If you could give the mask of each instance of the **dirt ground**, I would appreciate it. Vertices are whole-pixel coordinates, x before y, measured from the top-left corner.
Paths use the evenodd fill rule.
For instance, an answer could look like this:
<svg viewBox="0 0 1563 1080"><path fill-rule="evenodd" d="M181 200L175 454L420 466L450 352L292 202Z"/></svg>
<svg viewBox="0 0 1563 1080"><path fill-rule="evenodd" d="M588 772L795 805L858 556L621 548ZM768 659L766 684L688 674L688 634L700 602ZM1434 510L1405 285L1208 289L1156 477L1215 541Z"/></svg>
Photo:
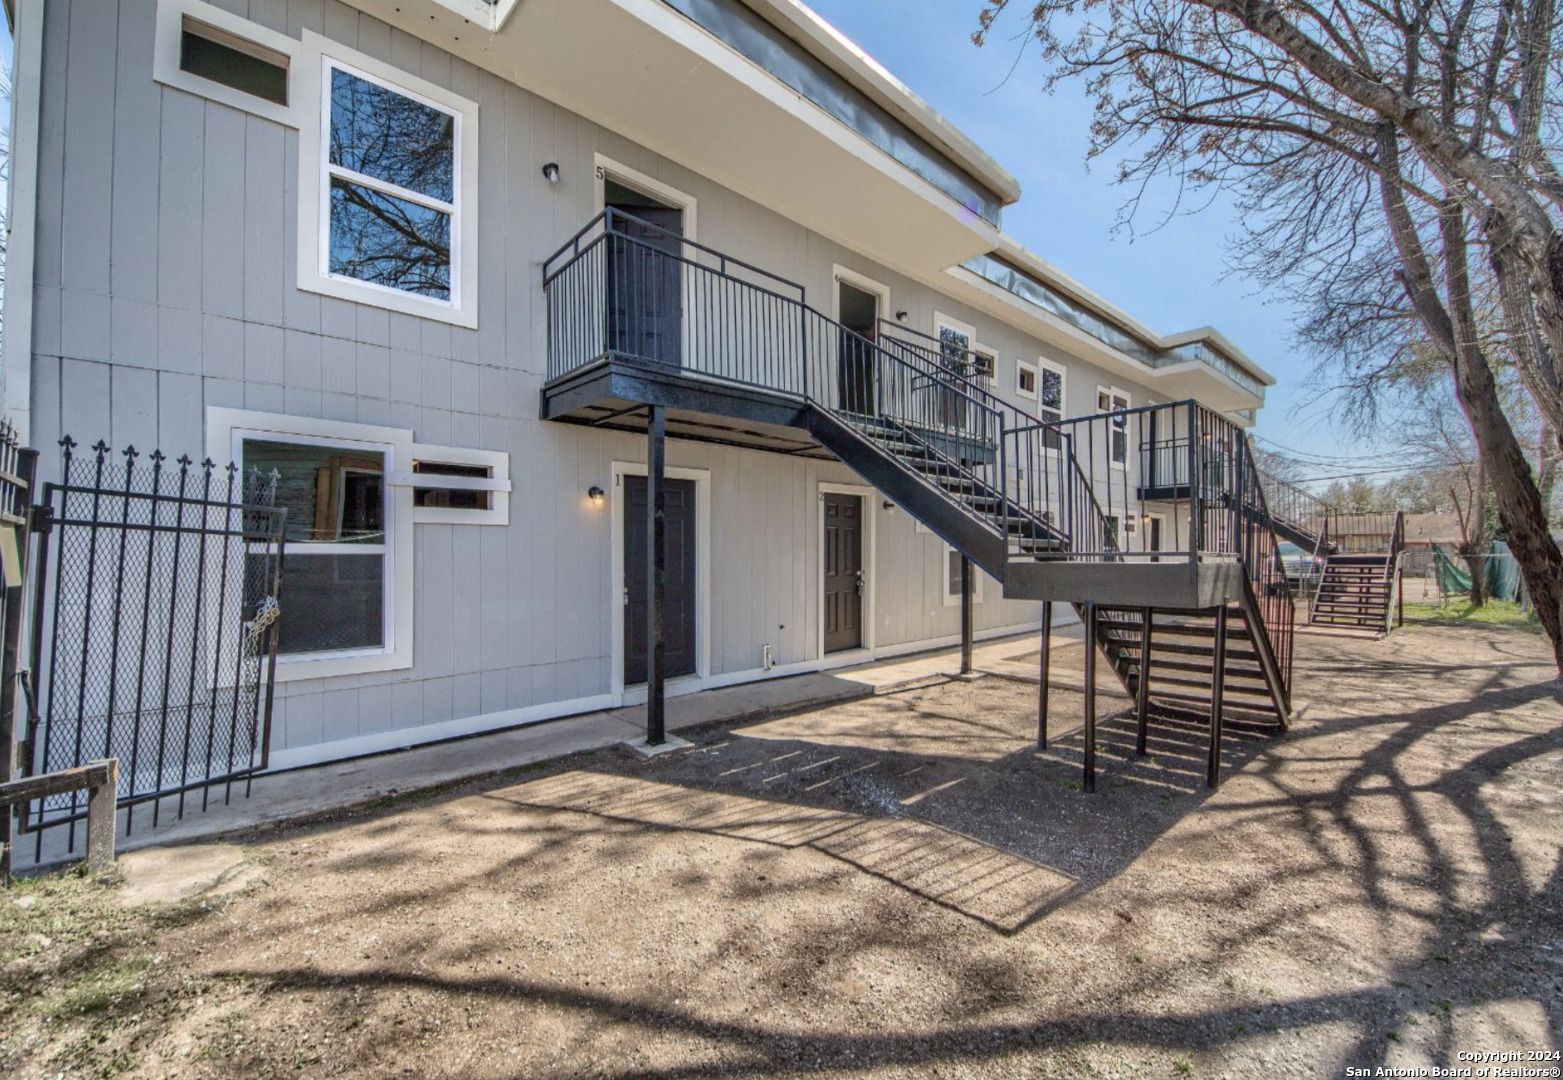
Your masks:
<svg viewBox="0 0 1563 1080"><path fill-rule="evenodd" d="M950 683L739 729L696 732L693 749L645 761L617 748L242 840L261 880L233 893L150 908L119 907L114 886L72 876L22 884L0 899L0 1075L18 1077L733 1078L823 1073L867 1077L1341 1077L1348 1068L1460 1066L1459 1054L1563 1051L1563 692L1538 636L1499 629L1414 627L1380 641L1306 635L1298 639L1298 695L1311 705L1285 737L1230 733L1223 787L1204 789L1202 732L1188 722L1158 721L1148 759L1133 760L1130 728L1121 717L1105 723L1099 792L1079 791L1079 695L1055 692L1052 748L1035 752L1035 687L998 677Z"/></svg>

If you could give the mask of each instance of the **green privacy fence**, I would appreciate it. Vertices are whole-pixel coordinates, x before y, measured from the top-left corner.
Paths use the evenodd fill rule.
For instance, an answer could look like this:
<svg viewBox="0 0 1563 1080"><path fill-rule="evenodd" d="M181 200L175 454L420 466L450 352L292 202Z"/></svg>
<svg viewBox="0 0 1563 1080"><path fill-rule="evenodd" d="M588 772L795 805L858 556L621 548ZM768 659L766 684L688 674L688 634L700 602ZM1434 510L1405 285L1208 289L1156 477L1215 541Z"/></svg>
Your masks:
<svg viewBox="0 0 1563 1080"><path fill-rule="evenodd" d="M1485 576L1489 595L1495 599L1525 602L1524 587L1517 563L1505 541L1495 541L1485 561ZM1461 567L1453 558L1435 543L1431 545L1434 557L1434 573L1442 595L1447 596L1469 593L1471 585L1471 576L1468 570Z"/></svg>

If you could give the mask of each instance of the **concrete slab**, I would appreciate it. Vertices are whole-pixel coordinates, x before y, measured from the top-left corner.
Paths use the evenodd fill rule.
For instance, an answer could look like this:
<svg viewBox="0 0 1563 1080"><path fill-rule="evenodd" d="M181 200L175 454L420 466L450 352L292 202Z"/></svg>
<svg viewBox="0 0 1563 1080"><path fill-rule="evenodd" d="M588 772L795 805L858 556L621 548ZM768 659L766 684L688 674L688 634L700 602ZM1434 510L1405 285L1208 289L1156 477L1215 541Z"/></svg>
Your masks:
<svg viewBox="0 0 1563 1080"><path fill-rule="evenodd" d="M126 837L126 811L118 814L118 851L124 852L218 836L317 813L346 808L404 792L426 788L620 743L642 733L607 714L595 713L472 738L254 778L251 796L245 799L239 784L225 806L221 787L213 790L208 810L201 812L199 792L187 799L184 818L176 817L177 799L164 799L158 827L153 829L151 805L135 807L134 828ZM23 838L13 853L17 873L80 859L81 835L77 835L74 855L67 850L68 829L47 829L40 859L32 838Z"/></svg>
<svg viewBox="0 0 1563 1080"><path fill-rule="evenodd" d="M872 695L874 684L829 673L815 673L721 688L669 699L665 702L665 727L667 731L681 730L712 723L749 723L806 709L819 708ZM607 715L644 733L646 720L644 704L612 711Z"/></svg>
<svg viewBox="0 0 1563 1080"><path fill-rule="evenodd" d="M118 823L120 853L216 837L319 813L345 809L389 797L644 738L645 706L633 706L444 743L256 778L249 799L236 790L225 805L222 789L214 789L208 810L200 811L200 794L188 800L184 818L177 817L175 799L164 800L159 827L151 828L152 806L136 807L134 831L125 836L126 814L121 810ZM960 648L954 647L834 671L801 675L717 689L667 700L665 725L669 733L711 723L750 724L951 678L959 673ZM1037 648L1036 633L981 642L973 652L978 670L1021 677L1025 667L1035 680L1034 666L1016 660ZM40 859L33 844L24 840L15 852L16 871L50 866L80 858L80 837L75 855L67 853L67 829L48 830ZM1080 644L1079 627L1062 627L1055 631L1054 648L1060 681L1068 679L1070 646ZM1074 681L1078 683L1078 650L1074 650Z"/></svg>
<svg viewBox="0 0 1563 1080"><path fill-rule="evenodd" d="M641 757L650 758L690 748L694 744L676 736L666 736L663 742L652 746L644 735L632 740L628 740L625 745Z"/></svg>
<svg viewBox="0 0 1563 1080"><path fill-rule="evenodd" d="M172 903L196 896L215 897L235 892L263 878L262 867L246 861L243 849L233 844L197 844L146 849L121 856L117 863L122 880L116 891L116 903L125 907Z"/></svg>

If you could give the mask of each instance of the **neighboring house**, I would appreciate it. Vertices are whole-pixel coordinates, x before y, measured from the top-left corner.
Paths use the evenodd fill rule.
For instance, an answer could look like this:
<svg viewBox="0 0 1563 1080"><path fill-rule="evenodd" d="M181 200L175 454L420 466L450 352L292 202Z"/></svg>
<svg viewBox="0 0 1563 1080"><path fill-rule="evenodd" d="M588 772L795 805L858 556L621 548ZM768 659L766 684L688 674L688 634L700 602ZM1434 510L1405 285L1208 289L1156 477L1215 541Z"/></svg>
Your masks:
<svg viewBox="0 0 1563 1080"><path fill-rule="evenodd" d="M1449 553L1454 553L1463 542L1463 533L1460 516L1452 512L1440 513L1411 513L1406 515L1404 545L1407 550L1430 549L1435 543Z"/></svg>
<svg viewBox="0 0 1563 1080"><path fill-rule="evenodd" d="M955 446L985 415L1056 420L1191 399L1246 427L1274 381L1211 329L1160 337L1003 234L1002 209L1020 196L1016 181L962 134L800 4L775 0L7 0L16 40L13 206L3 345L8 407L51 472L61 435L277 469L290 519L272 766L334 759L642 700L648 671L644 510L651 402L667 428L667 692L684 693L954 643L961 632L962 526L876 459L842 464L903 395ZM1187 470L1155 482L1158 450L1198 444L1191 435L1117 419L1090 468L1142 496L1103 510L1117 548L1172 551L1188 532ZM979 637L1037 628L1041 608L979 573L972 584ZM977 470L981 456L957 447L948 456ZM804 423L800 401L829 415ZM1010 483L1032 476L1009 458ZM1169 509L1144 508L1157 487Z"/></svg>

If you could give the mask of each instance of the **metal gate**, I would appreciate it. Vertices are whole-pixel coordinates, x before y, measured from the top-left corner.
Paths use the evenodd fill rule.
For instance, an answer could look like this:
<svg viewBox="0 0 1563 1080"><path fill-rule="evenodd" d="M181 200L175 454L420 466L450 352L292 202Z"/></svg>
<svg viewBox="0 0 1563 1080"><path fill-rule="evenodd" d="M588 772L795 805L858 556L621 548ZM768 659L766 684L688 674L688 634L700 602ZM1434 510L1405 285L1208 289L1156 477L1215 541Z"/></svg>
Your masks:
<svg viewBox="0 0 1563 1080"><path fill-rule="evenodd" d="M119 760L119 799L130 831L136 806L151 801L153 826L166 810L182 815L197 791L204 810L216 786L230 799L234 782L266 767L276 657L285 509L275 506L276 479L182 457L170 464L161 453L115 452L103 442L78 455L75 442L65 438L62 480L44 484L32 517L37 546L32 567L34 583L30 663L33 693L24 758L33 773L52 772L111 757ZM50 798L30 809L28 829L70 823L73 847L75 823L86 815L83 795Z"/></svg>

